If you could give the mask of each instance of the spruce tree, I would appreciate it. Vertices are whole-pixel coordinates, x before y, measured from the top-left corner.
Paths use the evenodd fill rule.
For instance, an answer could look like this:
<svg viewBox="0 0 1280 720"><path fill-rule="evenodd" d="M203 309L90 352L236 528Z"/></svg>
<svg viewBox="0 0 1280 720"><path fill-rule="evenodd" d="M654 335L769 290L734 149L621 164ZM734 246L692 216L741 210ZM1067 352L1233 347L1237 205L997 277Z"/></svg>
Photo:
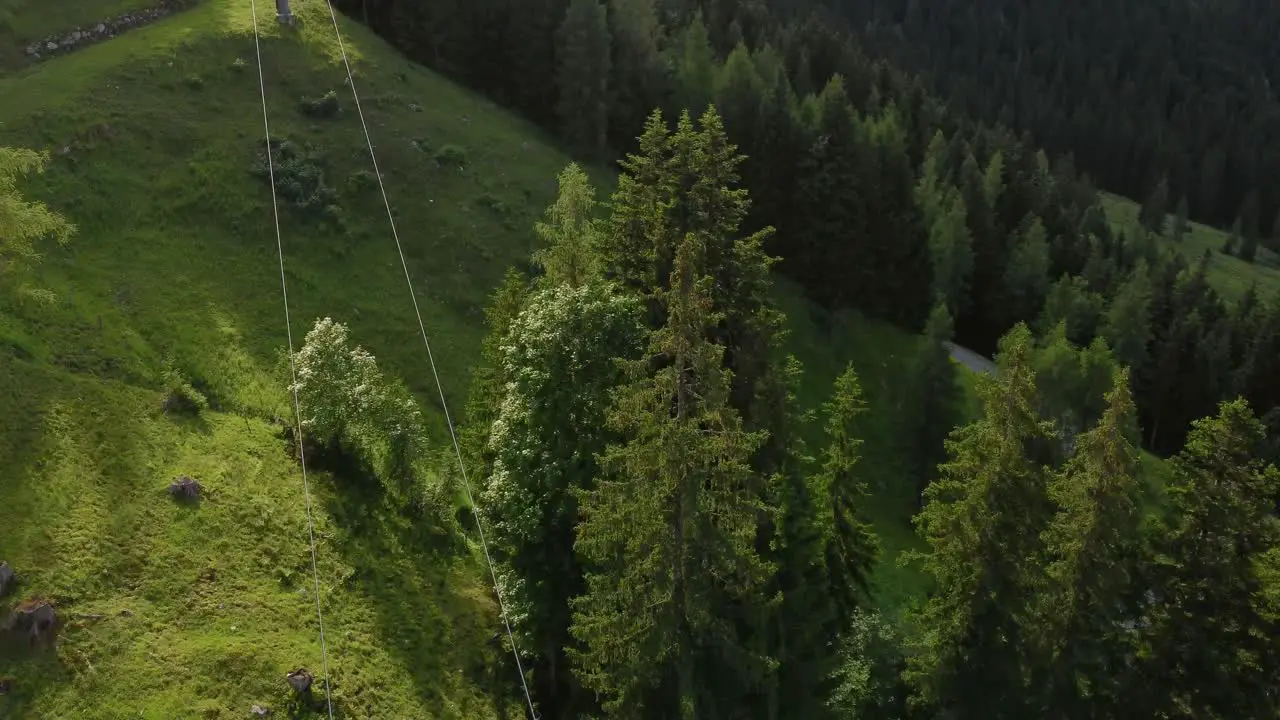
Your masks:
<svg viewBox="0 0 1280 720"><path fill-rule="evenodd" d="M598 0L571 0L557 36L557 65L558 113L562 135L566 141L576 148L587 153L601 153L606 146L608 113L611 41L606 9Z"/></svg>
<svg viewBox="0 0 1280 720"><path fill-rule="evenodd" d="M1112 300L1103 323L1102 332L1120 363L1133 369L1135 375L1143 370L1149 358L1149 347L1153 338L1151 310L1152 294L1150 275L1144 262L1138 266Z"/></svg>
<svg viewBox="0 0 1280 720"><path fill-rule="evenodd" d="M956 717L1020 718L1029 715L1023 671L1028 652L1020 633L1020 621L1030 604L1030 576L1040 569L1041 547L1040 534L1047 522L1049 510L1042 467L1028 457L1029 445L1047 439L1051 428L1037 417L1035 376L1031 368L1032 335L1021 323L1001 340L997 375L979 377L979 392L984 408L983 418L955 431L947 444L949 461L940 467L941 476L926 489L926 505L915 521L928 547L921 559L936 588L913 617L912 645L906 677L913 688L912 704L920 712L942 711Z"/></svg>
<svg viewBox="0 0 1280 720"><path fill-rule="evenodd" d="M607 714L620 717L650 716L692 718L736 715L745 711L744 702L770 672L771 660L742 638L733 618L762 618L769 600L761 591L772 570L755 549L757 522L767 510L760 501L762 479L749 468L751 456L764 440L763 434L744 431L739 414L729 405L729 374L722 366L723 347L706 339L716 319L711 298L712 279L704 271L706 246L695 233L687 233L677 248L668 290L662 292L668 309L666 325L651 333L648 355L670 357L670 364L651 372L647 359L630 365L630 382L618 391L608 425L625 440L609 447L601 459L604 471L595 489L582 494L582 516L576 548L589 567L586 593L575 602L573 633L583 647L574 653L585 684L602 697Z"/></svg>
<svg viewBox="0 0 1280 720"><path fill-rule="evenodd" d="M963 397L955 363L951 359L948 345L953 335L953 323L945 305L937 304L931 313L922 337L917 340L917 348L909 361L911 382L908 388L908 402L904 414L907 425L906 443L916 485L917 509L923 508L924 490L938 474L938 467L946 458L945 439L958 423Z"/></svg>
<svg viewBox="0 0 1280 720"><path fill-rule="evenodd" d="M1005 319L1010 323L1033 320L1039 313L1049 286L1050 259L1047 232L1041 219L1034 215L1028 215L1010 238L1011 245L1003 280L1005 303L1003 311Z"/></svg>
<svg viewBox="0 0 1280 720"><path fill-rule="evenodd" d="M686 112L695 117L703 114L713 100L717 64L706 26L699 12L687 27L672 48L674 55L671 65L674 69L674 114Z"/></svg>
<svg viewBox="0 0 1280 720"><path fill-rule="evenodd" d="M600 258L601 234L594 214L596 206L595 192L585 172L575 163L571 163L558 175L559 189L557 200L546 210L546 221L537 223L534 228L545 246L534 253L534 261L544 269L547 282L553 285L563 284L575 288L600 275L603 270Z"/></svg>
<svg viewBox="0 0 1280 720"><path fill-rule="evenodd" d="M1171 237L1174 243L1181 243L1189 227L1188 218L1188 209L1187 200L1184 195L1179 201L1176 212L1171 231Z"/></svg>
<svg viewBox="0 0 1280 720"><path fill-rule="evenodd" d="M609 125L612 146L618 149L630 149L643 126L646 118L654 108L662 106L667 85L665 64L659 50L659 41L662 30L654 0L609 0L609 15L613 52Z"/></svg>
<svg viewBox="0 0 1280 720"><path fill-rule="evenodd" d="M1125 701L1118 683L1122 668L1132 662L1125 623L1132 625L1141 553L1138 463L1134 409L1128 385L1128 371L1120 370L1106 399L1107 406L1097 425L1077 438L1074 455L1064 469L1051 475L1047 489L1057 511L1044 534L1046 564L1025 630L1037 647L1031 669L1033 687L1042 694L1037 716L1070 718L1093 716L1118 717Z"/></svg>
<svg viewBox="0 0 1280 720"><path fill-rule="evenodd" d="M1165 226L1168 209L1169 190L1167 177L1161 177L1141 207L1139 215L1139 223L1150 232L1158 236L1163 234Z"/></svg>
<svg viewBox="0 0 1280 720"><path fill-rule="evenodd" d="M1276 679L1280 672L1280 623L1266 608L1262 562L1280 546L1280 525L1275 515L1280 473L1274 466L1263 466L1256 456L1264 436L1263 428L1243 399L1222 403L1216 416L1195 421L1182 452L1174 458L1166 492L1170 504L1156 538L1157 563L1141 634L1141 679L1133 688L1137 713L1147 717L1275 717L1280 710Z"/></svg>
<svg viewBox="0 0 1280 720"><path fill-rule="evenodd" d="M851 364L836 380L832 397L824 406L828 441L818 479L818 486L828 530L825 555L830 587L843 625L847 626L861 599L870 595L870 574L879 552L873 530L865 523L862 509L866 500L866 489L856 470L862 443L857 434L856 419L867 409L856 372Z"/></svg>

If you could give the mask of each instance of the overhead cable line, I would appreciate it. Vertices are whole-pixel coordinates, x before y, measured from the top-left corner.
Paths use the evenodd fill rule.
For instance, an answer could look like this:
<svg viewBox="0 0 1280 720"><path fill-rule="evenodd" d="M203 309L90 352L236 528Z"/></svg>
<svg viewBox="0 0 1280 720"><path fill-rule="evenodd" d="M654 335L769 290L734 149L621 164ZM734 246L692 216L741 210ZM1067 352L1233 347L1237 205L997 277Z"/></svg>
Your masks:
<svg viewBox="0 0 1280 720"><path fill-rule="evenodd" d="M291 378L292 403L295 417L295 435L299 456L304 489L316 610L318 620L326 704L329 720L334 718L330 687L326 645L318 579L314 525L302 434L302 425L291 326L278 207L274 175L274 161L271 144L258 24L256 10L256 0L251 0L256 57L262 106L266 156L271 190L273 219L276 236Z"/></svg>
<svg viewBox="0 0 1280 720"><path fill-rule="evenodd" d="M332 0L326 0L338 44L372 164L402 267L432 373L437 388L468 501L472 508L477 530L493 584L501 615L512 650L530 718L537 720L537 715L523 669L518 646L510 622L479 512L466 471L455 427L450 415L445 396L405 257L367 124L361 106L351 67Z"/></svg>

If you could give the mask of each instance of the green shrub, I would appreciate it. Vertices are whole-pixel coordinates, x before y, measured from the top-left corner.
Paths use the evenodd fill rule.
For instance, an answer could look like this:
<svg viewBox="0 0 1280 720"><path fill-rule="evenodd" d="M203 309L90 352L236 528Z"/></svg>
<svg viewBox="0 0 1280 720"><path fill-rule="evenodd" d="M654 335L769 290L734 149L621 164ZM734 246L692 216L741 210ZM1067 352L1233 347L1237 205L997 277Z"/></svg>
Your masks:
<svg viewBox="0 0 1280 720"><path fill-rule="evenodd" d="M301 210L309 217L323 217L328 207L338 203L338 192L325 183L323 153L317 149L300 147L289 140L272 140L271 157L274 167L276 189L278 196L288 204ZM270 181L270 171L265 145L259 150L257 162L252 172L263 181Z"/></svg>
<svg viewBox="0 0 1280 720"><path fill-rule="evenodd" d="M467 151L463 148L459 146L451 144L446 144L439 149L434 155L434 159L437 164L446 167L456 167L460 169L466 167L468 163L468 158Z"/></svg>
<svg viewBox="0 0 1280 720"><path fill-rule="evenodd" d="M196 414L209 408L209 403L207 397L193 386L181 371L170 360L166 359L161 369L161 379L166 391L166 396L162 403L162 409L166 412L175 412L179 414Z"/></svg>
<svg viewBox="0 0 1280 720"><path fill-rule="evenodd" d="M337 94L333 89L321 96L316 98L304 97L300 104L300 109L303 114L315 118L327 118L332 117L338 113L340 109Z"/></svg>
<svg viewBox="0 0 1280 720"><path fill-rule="evenodd" d="M376 179L373 173L368 170L358 170L349 175L346 182L346 187L349 192L353 194L359 194L368 189L376 185Z"/></svg>

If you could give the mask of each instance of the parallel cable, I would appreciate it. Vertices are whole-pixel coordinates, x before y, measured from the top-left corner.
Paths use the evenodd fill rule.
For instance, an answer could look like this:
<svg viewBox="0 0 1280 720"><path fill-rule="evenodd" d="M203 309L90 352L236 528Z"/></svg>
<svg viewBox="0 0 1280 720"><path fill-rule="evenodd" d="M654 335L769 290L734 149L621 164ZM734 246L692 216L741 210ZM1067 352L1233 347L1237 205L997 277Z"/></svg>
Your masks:
<svg viewBox="0 0 1280 720"><path fill-rule="evenodd" d="M479 512L466 471L456 431L448 409L443 389L409 271L368 128L360 103L351 67L332 0L326 0L355 104L395 243L399 255L417 320L452 441L468 501L471 506L481 544L494 586L494 590L515 661L531 719L537 720L537 715L523 669L518 648L502 596L495 568L484 532Z"/></svg>
<svg viewBox="0 0 1280 720"><path fill-rule="evenodd" d="M290 371L292 380L291 389L295 418L296 438L304 488L316 609L319 626L326 703L329 720L334 718L330 688L326 645L318 579L314 526L302 434L302 426L291 327L279 216L274 177L274 172L260 44L255 0L251 0L256 55L262 107L267 160L271 190L274 226L276 236L289 357Z"/></svg>

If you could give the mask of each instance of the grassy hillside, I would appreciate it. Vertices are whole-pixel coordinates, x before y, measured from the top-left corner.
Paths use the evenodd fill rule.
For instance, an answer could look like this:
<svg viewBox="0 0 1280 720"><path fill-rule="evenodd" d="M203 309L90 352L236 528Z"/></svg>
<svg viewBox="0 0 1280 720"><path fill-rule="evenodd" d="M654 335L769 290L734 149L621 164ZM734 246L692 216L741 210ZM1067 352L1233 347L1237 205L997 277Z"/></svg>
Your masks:
<svg viewBox="0 0 1280 720"><path fill-rule="evenodd" d="M49 248L39 270L3 279L0 293L0 554L21 572L23 583L5 603L33 597L53 600L66 622L55 649L0 646L0 676L15 683L0 705L2 717L244 717L254 702L282 710L286 697L283 674L298 664L321 670L300 474L286 453L275 418L289 415L278 366L285 335L267 185L257 175L261 120L248 0L207 0L195 9L108 42L0 78L0 144L50 149L52 166L23 189L76 221L80 230L67 249ZM401 58L354 23L344 23L370 123L448 395L459 408L483 328L481 308L504 268L528 256L533 218L553 197L555 173L568 161L533 127ZM497 644L497 618L475 555L444 540L432 521L390 512L374 492L319 472L314 478L321 591L335 696L346 717L496 717L516 686ZM338 210L284 208L282 227L296 342L318 316L333 315L433 409L434 393L395 252L322 3L298 2L299 29L280 30L265 1L259 6L273 135L312 150ZM919 579L893 562L897 551L914 543L895 442L894 394L909 336L850 316L826 317L786 285L779 292L795 326L794 347L807 366L803 400L816 406L848 360L857 363L871 406L865 467L886 552L881 601L894 607L917 590ZM172 362L211 398L214 409L193 420L161 414L163 363ZM175 505L164 489L180 473L196 477L208 491L198 506ZM342 110L328 119L300 113L302 101L335 89ZM17 27L39 27L31 5L11 3ZM76 6L88 17L116 4L84 1ZM23 288L50 289L57 300L42 303Z"/></svg>
<svg viewBox="0 0 1280 720"><path fill-rule="evenodd" d="M270 419L287 414L276 361L285 338L267 184L255 176L261 121L248 0L209 0L196 9L114 40L0 79L0 144L51 149L50 170L23 189L76 221L80 230L67 250L49 248L39 271L0 280L0 556L18 569L24 582L7 603L32 596L53 600L67 622L55 650L0 647L0 676L14 679L12 695L0 698L0 717L244 717L253 702L282 708L285 672L301 663L319 672L319 645L311 594L301 481ZM347 24L369 116L447 391L458 406L482 331L481 308L503 268L528 254L532 215L552 198L555 172L567 161L529 126L435 76L411 66L354 24ZM489 677L498 620L474 557L436 538L432 523L383 510L376 496L322 475L315 478L321 586L335 693L348 717L486 717L513 686L511 677ZM323 4L301 3L301 28L282 33L260 2L273 134L317 149L341 212L313 216L288 208L281 219L297 341L319 315L334 315L428 403L434 392L384 213L365 175L366 155ZM162 416L160 367L169 358L210 395L216 409L195 422ZM197 477L210 493L198 507L175 506L163 489L179 473ZM299 101L337 89L344 109L330 120L300 114ZM17 291L20 285L52 290L57 301L45 304Z"/></svg>
<svg viewBox="0 0 1280 720"><path fill-rule="evenodd" d="M1248 263L1236 257L1224 254L1222 249L1229 235L1222 231L1199 223L1191 222L1187 233L1177 248L1191 262L1198 260L1207 248L1213 252L1209 276L1210 281L1218 291L1228 298L1235 298L1247 291L1250 286L1255 284L1262 295L1274 297L1280 295L1280 256L1268 249L1260 247L1255 264ZM1102 203L1110 221L1117 228L1128 228L1137 224L1140 208L1139 204L1126 198L1103 192Z"/></svg>

